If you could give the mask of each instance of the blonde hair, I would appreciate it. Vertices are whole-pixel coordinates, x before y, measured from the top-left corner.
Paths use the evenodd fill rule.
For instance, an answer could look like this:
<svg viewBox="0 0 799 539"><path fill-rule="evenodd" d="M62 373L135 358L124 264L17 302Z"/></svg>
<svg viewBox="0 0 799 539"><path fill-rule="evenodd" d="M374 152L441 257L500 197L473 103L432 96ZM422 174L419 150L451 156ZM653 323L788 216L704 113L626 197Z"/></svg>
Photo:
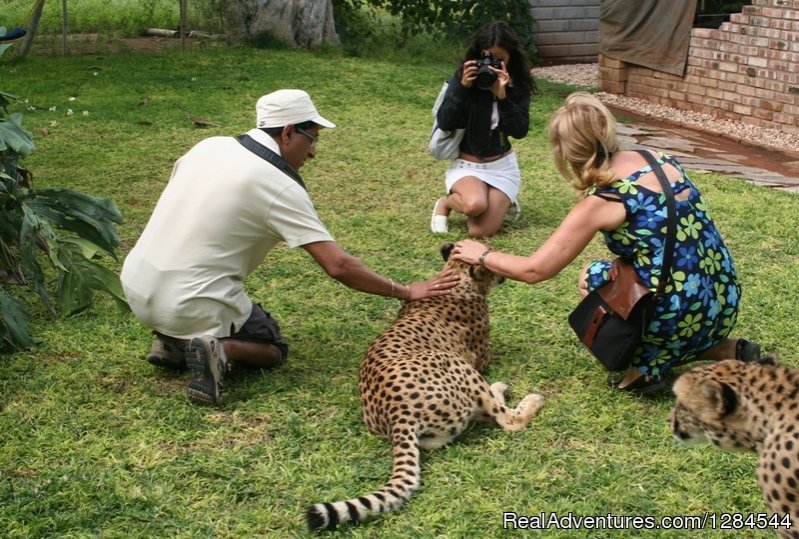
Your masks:
<svg viewBox="0 0 799 539"><path fill-rule="evenodd" d="M593 186L604 187L615 181L616 177L609 165L611 155L620 150L615 119L608 109L593 95L583 92L574 92L567 97L563 106L556 111L549 124L548 133L550 142L553 146L556 165L562 176L570 180L577 190L584 192Z"/></svg>

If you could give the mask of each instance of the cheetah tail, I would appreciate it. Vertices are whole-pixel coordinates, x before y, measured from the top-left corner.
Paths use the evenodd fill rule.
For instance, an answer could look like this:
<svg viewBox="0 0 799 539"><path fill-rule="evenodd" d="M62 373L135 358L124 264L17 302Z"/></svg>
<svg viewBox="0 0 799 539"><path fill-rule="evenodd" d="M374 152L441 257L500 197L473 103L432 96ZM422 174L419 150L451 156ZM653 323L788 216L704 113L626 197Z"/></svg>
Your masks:
<svg viewBox="0 0 799 539"><path fill-rule="evenodd" d="M395 427L391 437L393 462L391 478L383 487L369 494L344 501L316 504L308 507L306 514L307 523L310 530L335 529L338 525L349 521L358 522L371 516L392 511L400 507L409 500L413 492L419 488L421 479L420 464L419 439L415 427L407 425Z"/></svg>

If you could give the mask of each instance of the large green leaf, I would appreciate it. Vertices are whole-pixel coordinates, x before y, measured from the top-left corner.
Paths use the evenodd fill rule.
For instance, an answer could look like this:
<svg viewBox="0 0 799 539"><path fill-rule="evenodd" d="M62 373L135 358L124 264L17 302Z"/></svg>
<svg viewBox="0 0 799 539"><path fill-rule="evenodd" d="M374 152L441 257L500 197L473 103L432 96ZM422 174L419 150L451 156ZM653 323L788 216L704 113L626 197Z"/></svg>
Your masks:
<svg viewBox="0 0 799 539"><path fill-rule="evenodd" d="M21 268L30 285L37 293L52 315L57 317L57 313L46 287L44 272L37 258L37 252L46 246L45 238L52 238L53 234L47 223L41 222L35 214L28 208L23 206L23 219L19 239L19 247L21 255Z"/></svg>
<svg viewBox="0 0 799 539"><path fill-rule="evenodd" d="M46 219L57 228L69 231L84 239L92 242L111 256L115 258L114 250L120 241L114 224L122 222L122 215L111 200L96 197L67 189L46 189L33 191L25 201L26 205L30 208L40 217Z"/></svg>
<svg viewBox="0 0 799 539"><path fill-rule="evenodd" d="M0 120L0 152L6 151L10 149L14 152L24 157L29 155L35 150L35 146L32 141L32 134L21 127L22 115L18 113L9 115L8 119Z"/></svg>
<svg viewBox="0 0 799 539"><path fill-rule="evenodd" d="M90 306L92 298L92 290L101 291L109 294L123 311L129 309L117 274L95 261L84 256L84 247L68 240L61 243L59 247L59 256L63 265L68 268L59 275L58 299L62 312L72 315L79 313Z"/></svg>
<svg viewBox="0 0 799 539"><path fill-rule="evenodd" d="M0 90L0 107L3 111L12 103L21 101L20 98L12 94L9 94ZM0 55L2 55L2 51L0 51Z"/></svg>
<svg viewBox="0 0 799 539"><path fill-rule="evenodd" d="M24 303L18 299L11 297L0 285L0 332L3 342L15 348L29 348L35 344L28 331L28 325L30 316Z"/></svg>

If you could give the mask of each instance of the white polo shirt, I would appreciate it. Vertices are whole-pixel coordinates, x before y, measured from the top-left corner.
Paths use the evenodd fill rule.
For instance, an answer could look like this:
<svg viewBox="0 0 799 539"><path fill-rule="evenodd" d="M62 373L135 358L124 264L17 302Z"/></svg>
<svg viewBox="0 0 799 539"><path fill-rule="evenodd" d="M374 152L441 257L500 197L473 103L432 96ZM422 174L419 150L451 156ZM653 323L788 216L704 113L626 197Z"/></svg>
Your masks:
<svg viewBox="0 0 799 539"><path fill-rule="evenodd" d="M211 137L200 142L175 163L172 174L141 236L125 260L120 277L127 300L133 312L143 324L165 335L186 339L206 334L224 338L241 327L250 315L252 303L244 291L244 281L278 242L283 241L291 248L319 241L335 241L320 220L307 192L289 176L245 148L234 137ZM259 130L251 130L248 135L279 154L279 147L272 138Z"/></svg>

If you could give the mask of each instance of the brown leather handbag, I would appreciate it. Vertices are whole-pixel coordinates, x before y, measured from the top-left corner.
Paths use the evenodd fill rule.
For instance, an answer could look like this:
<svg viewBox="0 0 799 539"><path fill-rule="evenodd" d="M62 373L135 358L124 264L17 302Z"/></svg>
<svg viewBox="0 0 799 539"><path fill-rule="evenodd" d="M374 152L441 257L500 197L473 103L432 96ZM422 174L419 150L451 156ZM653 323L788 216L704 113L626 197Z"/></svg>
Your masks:
<svg viewBox="0 0 799 539"><path fill-rule="evenodd" d="M671 263L676 233L676 211L673 192L666 176L656 159L647 151L638 151L645 157L660 181L668 208L667 223L667 236L663 253L662 268L657 288L654 292L642 283L632 263L622 257L613 261L615 279L589 293L568 316L569 324L581 341L606 369L611 371L627 369L653 316L656 298L662 295L671 274Z"/></svg>
<svg viewBox="0 0 799 539"><path fill-rule="evenodd" d="M655 293L641 282L632 263L627 260L619 258L613 261L617 278L588 294L569 315L569 323L581 341L598 360L610 371L623 370L628 367L633 356L649 323L654 306Z"/></svg>

